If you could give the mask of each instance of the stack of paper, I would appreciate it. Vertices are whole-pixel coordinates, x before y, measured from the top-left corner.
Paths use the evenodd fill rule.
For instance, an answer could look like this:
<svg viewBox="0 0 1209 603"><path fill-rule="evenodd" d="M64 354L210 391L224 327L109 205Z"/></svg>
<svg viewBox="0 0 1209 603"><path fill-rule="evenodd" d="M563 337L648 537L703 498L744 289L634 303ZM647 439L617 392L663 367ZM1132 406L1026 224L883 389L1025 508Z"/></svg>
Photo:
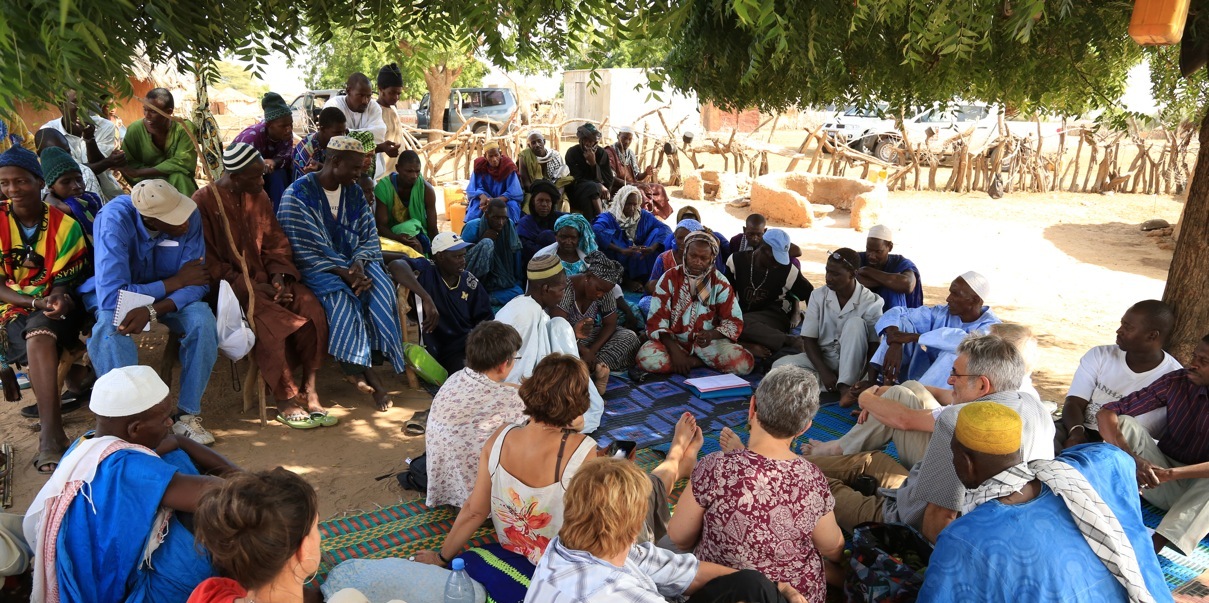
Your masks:
<svg viewBox="0 0 1209 603"><path fill-rule="evenodd" d="M743 378L730 374L720 374L722 375L689 379L685 381L701 399L748 396L752 394L751 384Z"/></svg>

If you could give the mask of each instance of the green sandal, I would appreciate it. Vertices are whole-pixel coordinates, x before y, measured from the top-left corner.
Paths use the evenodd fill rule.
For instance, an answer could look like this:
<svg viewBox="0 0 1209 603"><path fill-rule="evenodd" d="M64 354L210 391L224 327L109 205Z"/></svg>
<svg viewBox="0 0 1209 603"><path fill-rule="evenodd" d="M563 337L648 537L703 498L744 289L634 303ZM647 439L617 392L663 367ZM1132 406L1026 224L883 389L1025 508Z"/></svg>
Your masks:
<svg viewBox="0 0 1209 603"><path fill-rule="evenodd" d="M294 416L302 418L287 418L280 413L276 417L277 421L291 428L304 430L316 428L321 425L315 422L311 417L304 414Z"/></svg>
<svg viewBox="0 0 1209 603"><path fill-rule="evenodd" d="M337 425L339 421L338 417L330 416L327 411L312 411L310 414L310 420L320 426L329 427Z"/></svg>

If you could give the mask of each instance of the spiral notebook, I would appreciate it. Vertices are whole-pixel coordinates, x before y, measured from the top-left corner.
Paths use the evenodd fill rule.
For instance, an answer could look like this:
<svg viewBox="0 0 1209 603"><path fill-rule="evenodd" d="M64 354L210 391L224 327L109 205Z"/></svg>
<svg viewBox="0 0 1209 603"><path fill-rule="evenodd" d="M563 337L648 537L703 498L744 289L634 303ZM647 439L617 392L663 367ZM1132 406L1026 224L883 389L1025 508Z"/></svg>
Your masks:
<svg viewBox="0 0 1209 603"><path fill-rule="evenodd" d="M152 304L156 301L154 297L140 293L124 290L119 290L117 304L115 310L113 324L115 327L120 326L130 311L136 308L143 307ZM151 325L149 321L142 331L149 331Z"/></svg>

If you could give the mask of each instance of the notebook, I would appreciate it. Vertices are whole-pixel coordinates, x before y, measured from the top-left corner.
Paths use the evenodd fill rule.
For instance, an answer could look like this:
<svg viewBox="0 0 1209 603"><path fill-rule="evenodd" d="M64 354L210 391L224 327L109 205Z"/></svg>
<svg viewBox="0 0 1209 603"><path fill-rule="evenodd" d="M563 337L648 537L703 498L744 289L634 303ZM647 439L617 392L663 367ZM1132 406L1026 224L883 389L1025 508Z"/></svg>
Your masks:
<svg viewBox="0 0 1209 603"><path fill-rule="evenodd" d="M732 374L722 374L713 376L688 379L684 382L702 392L709 392L719 390L750 387L750 383L742 378Z"/></svg>
<svg viewBox="0 0 1209 603"><path fill-rule="evenodd" d="M156 301L154 297L140 293L124 290L119 290L117 304L115 310L113 324L115 327L120 326L129 312L134 309L152 304ZM150 321L143 330L150 331Z"/></svg>

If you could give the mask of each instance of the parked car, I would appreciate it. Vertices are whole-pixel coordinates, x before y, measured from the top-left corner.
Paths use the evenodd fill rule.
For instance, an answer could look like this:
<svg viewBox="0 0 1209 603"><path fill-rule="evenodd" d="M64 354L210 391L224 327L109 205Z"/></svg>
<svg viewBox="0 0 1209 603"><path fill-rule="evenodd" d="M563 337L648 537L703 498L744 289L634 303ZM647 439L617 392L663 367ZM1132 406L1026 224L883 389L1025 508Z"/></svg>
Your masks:
<svg viewBox="0 0 1209 603"><path fill-rule="evenodd" d="M894 119L890 117L888 105L882 103L872 107L850 107L831 121L824 124L823 131L831 142L846 144L853 149L873 156L888 163L898 162L897 151L901 144L901 134ZM934 152L944 154L943 142L956 134L967 131L971 127L986 129L996 126L994 117L997 113L988 105L975 103L956 103L947 105L938 105L928 108L913 108L908 111L902 123L913 143L928 142Z"/></svg>
<svg viewBox="0 0 1209 603"><path fill-rule="evenodd" d="M490 119L500 122L506 122L518 108L516 97L511 88L458 88L452 90L444 115L444 131L451 132L458 130L464 123L477 117ZM424 129L431 129L431 110L430 95L426 94L421 101L416 111L417 128ZM479 123L472 127L474 132L481 133L490 130L493 134L498 127L484 123Z"/></svg>
<svg viewBox="0 0 1209 603"><path fill-rule="evenodd" d="M303 94L296 97L291 104L293 115L294 132L299 138L316 130L320 112L332 98L342 94L343 90L333 89L310 90Z"/></svg>

